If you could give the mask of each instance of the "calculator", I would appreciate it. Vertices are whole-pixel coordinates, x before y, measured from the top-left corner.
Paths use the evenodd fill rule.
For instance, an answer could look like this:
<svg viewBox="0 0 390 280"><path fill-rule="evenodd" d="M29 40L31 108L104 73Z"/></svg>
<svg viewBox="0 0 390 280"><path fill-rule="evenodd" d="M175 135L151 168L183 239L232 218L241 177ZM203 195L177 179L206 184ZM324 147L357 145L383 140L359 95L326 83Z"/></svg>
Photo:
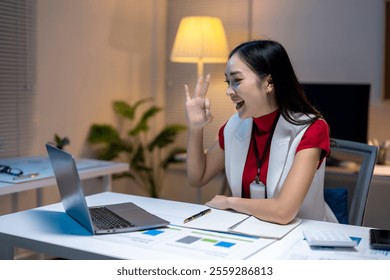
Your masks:
<svg viewBox="0 0 390 280"><path fill-rule="evenodd" d="M353 247L357 245L355 241L350 238L345 232L337 230L329 229L308 229L303 231L303 235L305 239L310 246L329 247Z"/></svg>

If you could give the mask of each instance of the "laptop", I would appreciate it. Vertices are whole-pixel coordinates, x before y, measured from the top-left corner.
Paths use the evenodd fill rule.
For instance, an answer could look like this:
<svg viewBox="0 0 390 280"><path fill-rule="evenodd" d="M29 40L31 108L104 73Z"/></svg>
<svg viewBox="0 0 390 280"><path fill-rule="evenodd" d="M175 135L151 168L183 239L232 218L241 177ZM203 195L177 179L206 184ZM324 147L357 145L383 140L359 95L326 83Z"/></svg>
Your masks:
<svg viewBox="0 0 390 280"><path fill-rule="evenodd" d="M148 212L135 204L130 202L116 204L104 205L93 207L88 207L86 201L81 180L78 173L74 157L62 150L48 144L46 146L49 157L56 179L63 206L67 214L88 230L91 234L102 234L128 232L150 229L166 226L169 222Z"/></svg>

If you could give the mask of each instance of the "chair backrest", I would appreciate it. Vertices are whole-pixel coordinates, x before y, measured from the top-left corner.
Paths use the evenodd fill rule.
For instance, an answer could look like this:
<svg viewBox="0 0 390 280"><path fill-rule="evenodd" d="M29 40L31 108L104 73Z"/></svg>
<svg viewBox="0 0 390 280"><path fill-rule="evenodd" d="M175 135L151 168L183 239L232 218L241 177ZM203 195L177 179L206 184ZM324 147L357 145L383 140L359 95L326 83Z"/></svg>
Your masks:
<svg viewBox="0 0 390 280"><path fill-rule="evenodd" d="M349 224L361 226L363 224L364 216L369 190L371 185L372 177L377 158L378 148L375 146L371 146L367 144L352 141L337 139L331 139L331 153L330 157L338 161L356 162L360 165L357 175L356 184L355 184L349 208L348 221Z"/></svg>

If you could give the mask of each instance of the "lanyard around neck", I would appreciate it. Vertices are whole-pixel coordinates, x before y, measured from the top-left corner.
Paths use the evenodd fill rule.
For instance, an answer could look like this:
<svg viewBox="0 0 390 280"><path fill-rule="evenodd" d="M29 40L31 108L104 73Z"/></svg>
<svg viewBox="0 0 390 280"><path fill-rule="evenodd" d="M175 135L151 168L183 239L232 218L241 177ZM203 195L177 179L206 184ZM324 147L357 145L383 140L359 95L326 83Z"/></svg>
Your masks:
<svg viewBox="0 0 390 280"><path fill-rule="evenodd" d="M256 138L256 134L259 134L259 131L255 123L253 123L252 130L252 135L254 143L254 149L257 165L257 174L255 178L255 181L258 185L260 182L260 168L263 163L265 159L270 147L273 134L280 114L278 114L275 119L272 128L270 132L263 152L261 157L260 159Z"/></svg>

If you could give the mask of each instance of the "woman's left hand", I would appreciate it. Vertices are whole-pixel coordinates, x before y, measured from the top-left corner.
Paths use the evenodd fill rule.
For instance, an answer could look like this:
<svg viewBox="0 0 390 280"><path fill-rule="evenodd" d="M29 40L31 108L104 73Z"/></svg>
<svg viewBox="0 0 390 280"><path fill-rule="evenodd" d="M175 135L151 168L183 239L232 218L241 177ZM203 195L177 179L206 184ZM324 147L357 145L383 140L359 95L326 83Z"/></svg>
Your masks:
<svg viewBox="0 0 390 280"><path fill-rule="evenodd" d="M229 209L228 204L228 197L224 195L216 195L212 200L206 203L206 205L214 208L223 209Z"/></svg>

